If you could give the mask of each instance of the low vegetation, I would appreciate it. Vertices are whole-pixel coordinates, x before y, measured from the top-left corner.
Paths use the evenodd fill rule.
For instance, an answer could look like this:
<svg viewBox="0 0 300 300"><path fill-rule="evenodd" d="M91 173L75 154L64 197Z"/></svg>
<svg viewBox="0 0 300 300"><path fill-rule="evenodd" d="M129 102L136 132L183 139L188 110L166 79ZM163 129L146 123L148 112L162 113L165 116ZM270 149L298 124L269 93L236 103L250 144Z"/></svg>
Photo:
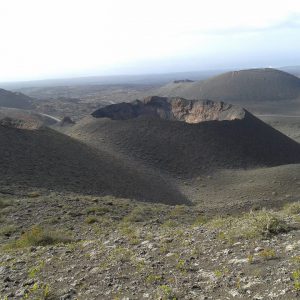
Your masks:
<svg viewBox="0 0 300 300"><path fill-rule="evenodd" d="M9 245L10 248L20 248L32 246L42 246L58 244L63 243L68 243L72 242L72 238L70 236L58 231L47 230L47 229L39 226L35 226L23 233L19 239Z"/></svg>
<svg viewBox="0 0 300 300"><path fill-rule="evenodd" d="M220 291L229 295L234 288L243 299L246 289L255 291L257 281L264 287L274 283L273 290L278 284L278 278L288 276L284 284L290 286L291 294L300 291L299 258L300 246L286 239L293 236L298 214L297 203L287 205L281 210L276 211L263 209L232 216L215 216L206 214L196 206L170 206L159 204L142 203L126 199L120 199L112 197L68 196L59 203L56 197L43 195L36 198L27 197L13 206L2 205L4 210L9 209L0 232L0 238L5 246L0 249L0 258L4 259L0 264L8 273L5 278L11 276L15 282L16 275L23 274L20 283L24 299L55 299L64 296L73 298L75 291L80 291L85 299L89 299L88 290L92 291L95 298L101 287L101 298L125 299L135 293L139 299L147 298L171 300L182 299L186 294L192 299L199 299L201 294L217 296ZM56 281L58 274L71 288L66 291L61 289L62 282ZM264 282L266 266L270 270L269 281ZM13 291L13 284L8 282L9 289ZM262 297L266 296L262 290L258 290ZM23 262L20 266L17 261Z"/></svg>
<svg viewBox="0 0 300 300"><path fill-rule="evenodd" d="M285 219L284 215L272 211L263 210L259 211L253 211L246 213L241 216L220 217L211 220L207 225L209 227L219 229L221 230L219 236L225 239L235 239L246 238L250 239L257 238L266 238L276 234L288 232L291 228L287 223Z"/></svg>

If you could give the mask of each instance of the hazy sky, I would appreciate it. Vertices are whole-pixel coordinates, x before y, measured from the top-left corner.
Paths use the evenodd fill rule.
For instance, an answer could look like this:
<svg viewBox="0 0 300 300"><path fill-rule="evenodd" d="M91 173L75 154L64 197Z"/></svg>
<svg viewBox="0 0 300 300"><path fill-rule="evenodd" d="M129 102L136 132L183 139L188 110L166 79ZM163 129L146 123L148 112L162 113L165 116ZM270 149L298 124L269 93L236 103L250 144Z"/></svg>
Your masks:
<svg viewBox="0 0 300 300"><path fill-rule="evenodd" d="M250 0L204 0L158 0L0 0L0 81L21 80L92 75L155 73L236 67L300 65L300 0Z"/></svg>

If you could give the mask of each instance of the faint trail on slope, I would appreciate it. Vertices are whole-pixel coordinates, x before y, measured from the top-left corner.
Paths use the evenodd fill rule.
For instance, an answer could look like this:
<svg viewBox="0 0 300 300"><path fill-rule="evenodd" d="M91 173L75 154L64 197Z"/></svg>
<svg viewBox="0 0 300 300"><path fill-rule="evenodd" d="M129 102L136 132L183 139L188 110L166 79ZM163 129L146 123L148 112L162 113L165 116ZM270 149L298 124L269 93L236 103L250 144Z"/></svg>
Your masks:
<svg viewBox="0 0 300 300"><path fill-rule="evenodd" d="M41 115L47 117L56 121L58 122L62 121L60 119L50 115L42 113L38 113Z"/></svg>

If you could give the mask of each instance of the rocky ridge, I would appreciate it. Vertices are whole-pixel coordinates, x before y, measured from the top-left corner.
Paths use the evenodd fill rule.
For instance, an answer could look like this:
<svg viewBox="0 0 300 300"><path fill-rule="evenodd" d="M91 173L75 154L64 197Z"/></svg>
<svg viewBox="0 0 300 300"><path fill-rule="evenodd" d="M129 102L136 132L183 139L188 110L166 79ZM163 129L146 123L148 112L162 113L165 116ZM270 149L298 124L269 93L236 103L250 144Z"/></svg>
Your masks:
<svg viewBox="0 0 300 300"><path fill-rule="evenodd" d="M141 117L154 117L166 120L177 121L182 121L188 123L199 123L205 121L209 121L216 120L220 121L225 120L229 120L242 119L245 115L245 110L236 106L222 102L216 102L209 100L189 100L177 97L173 98L160 97L156 96L150 96L141 101L140 99L130 103L125 103L125 102L117 104L109 105L94 112L91 115L97 118L109 118L113 120L126 120Z"/></svg>

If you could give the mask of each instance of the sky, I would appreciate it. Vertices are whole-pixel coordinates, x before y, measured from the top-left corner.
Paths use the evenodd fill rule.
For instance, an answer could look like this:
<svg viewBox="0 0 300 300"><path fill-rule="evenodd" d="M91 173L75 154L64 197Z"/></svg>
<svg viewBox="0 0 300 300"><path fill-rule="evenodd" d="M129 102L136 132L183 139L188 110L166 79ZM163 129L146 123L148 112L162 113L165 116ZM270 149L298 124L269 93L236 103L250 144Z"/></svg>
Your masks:
<svg viewBox="0 0 300 300"><path fill-rule="evenodd" d="M236 68L300 65L300 0L271 1L265 0L205 0L171 0L15 0L0 0L0 81L12 81L100 75L161 73Z"/></svg>

